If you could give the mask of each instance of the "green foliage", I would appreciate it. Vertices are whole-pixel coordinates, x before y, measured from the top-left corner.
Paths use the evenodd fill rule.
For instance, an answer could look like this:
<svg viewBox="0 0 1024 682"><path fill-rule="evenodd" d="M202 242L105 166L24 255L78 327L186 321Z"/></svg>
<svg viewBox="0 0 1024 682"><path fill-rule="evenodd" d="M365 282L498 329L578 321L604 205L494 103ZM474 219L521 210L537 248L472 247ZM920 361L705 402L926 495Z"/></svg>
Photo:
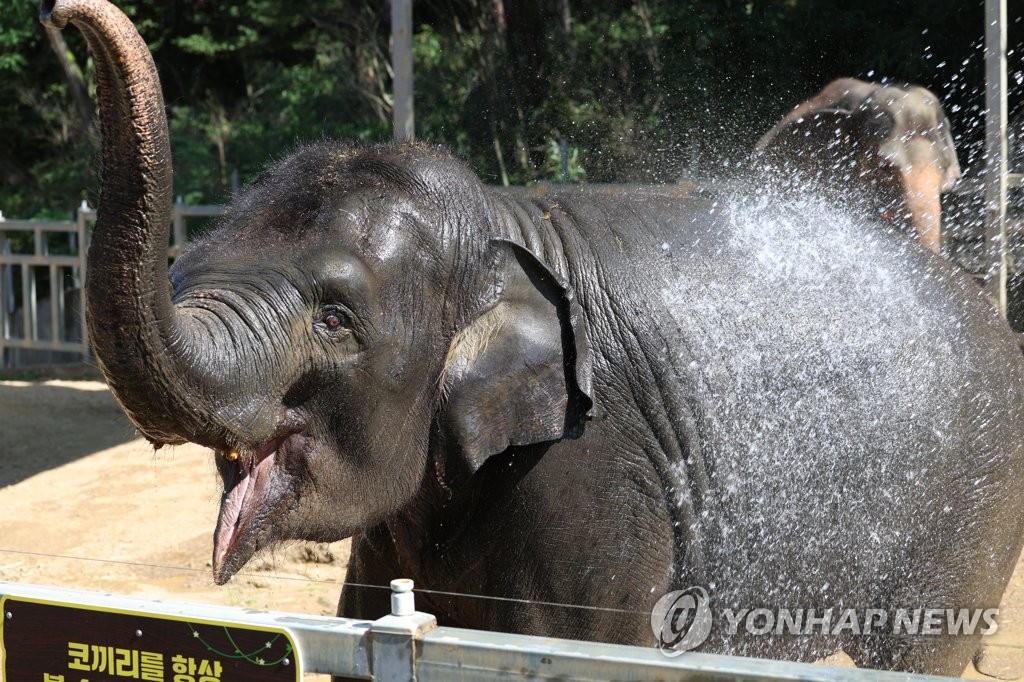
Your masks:
<svg viewBox="0 0 1024 682"><path fill-rule="evenodd" d="M692 165L714 174L743 159L754 140L793 105L839 75L919 82L948 97L947 104L965 112L978 105L981 79L978 43L983 28L980 3L943 0L694 0L416 0L414 45L417 135L447 145L469 160L488 182L524 183L561 179L558 139L570 139L570 181L666 181ZM369 142L389 138L392 106L389 59L390 3L385 0L326 0L308 8L277 0L117 0L151 46L165 90L175 163L175 192L191 203L224 201L230 195L234 171L244 183L301 141L328 136ZM86 197L96 202L96 149L75 118L70 89L37 22L35 1L0 2L0 210L11 216L67 215ZM91 79L91 64L80 36L71 28L63 33L78 67ZM1011 8L1011 41L1024 25L1024 8Z"/></svg>
<svg viewBox="0 0 1024 682"><path fill-rule="evenodd" d="M551 182L562 182L562 152L560 140L553 139L548 141L544 170L544 179ZM587 176L585 168L580 163L579 147L573 147L568 151L567 166L567 180L571 183L577 183L585 181Z"/></svg>

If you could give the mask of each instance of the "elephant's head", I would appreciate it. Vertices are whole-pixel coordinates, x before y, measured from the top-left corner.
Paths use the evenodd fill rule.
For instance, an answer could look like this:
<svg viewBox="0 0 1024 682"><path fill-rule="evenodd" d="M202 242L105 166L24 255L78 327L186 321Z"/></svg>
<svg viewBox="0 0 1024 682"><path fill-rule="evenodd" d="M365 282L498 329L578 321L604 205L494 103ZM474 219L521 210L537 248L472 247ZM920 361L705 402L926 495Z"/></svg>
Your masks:
<svg viewBox="0 0 1024 682"><path fill-rule="evenodd" d="M166 256L171 179L167 129L157 76L148 50L126 17L103 0L43 0L42 21L60 27L71 21L83 31L97 60L103 140L103 184L88 266L87 310L92 347L114 393L140 431L156 445L193 441L214 449L225 486L214 551L214 578L223 583L258 550L282 539L336 540L383 520L409 505L429 482L458 486L492 455L515 445L552 441L573 433L589 407L590 359L583 317L556 258L550 267L522 243L535 244L462 163L433 147L384 145L366 149L326 141L302 149L268 171L237 198L218 228L191 247L168 272Z"/></svg>
<svg viewBox="0 0 1024 682"><path fill-rule="evenodd" d="M937 97L927 89L917 86L898 87L849 79L839 79L830 83L819 93L796 107L758 141L754 152L763 164L783 172L803 172L809 181L848 190L853 187L881 215L891 217L914 229L925 246L935 252L940 249L941 193L950 190L961 175L948 120Z"/></svg>

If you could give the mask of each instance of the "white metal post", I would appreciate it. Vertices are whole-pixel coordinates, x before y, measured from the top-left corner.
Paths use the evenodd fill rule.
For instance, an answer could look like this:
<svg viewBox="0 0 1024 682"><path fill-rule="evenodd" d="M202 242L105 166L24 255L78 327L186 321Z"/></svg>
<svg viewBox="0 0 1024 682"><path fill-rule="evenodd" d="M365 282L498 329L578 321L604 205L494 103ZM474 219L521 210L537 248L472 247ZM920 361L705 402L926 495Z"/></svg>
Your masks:
<svg viewBox="0 0 1024 682"><path fill-rule="evenodd" d="M1008 175L1007 146L1007 27L1006 0L985 0L986 121L985 136L986 161L985 188L986 240L989 262L985 289L1005 317L1007 308L1007 283L1010 259L1006 225L1006 208Z"/></svg>
<svg viewBox="0 0 1024 682"><path fill-rule="evenodd" d="M95 219L95 210L89 207L87 201L83 199L77 212L76 221L76 230L78 249L78 275L74 286L78 291L77 296L79 308L79 315L80 341L82 349L82 358L84 362L88 362L92 359L87 329L86 312L85 284L87 280L86 271L88 250L90 242L90 235L89 222Z"/></svg>
<svg viewBox="0 0 1024 682"><path fill-rule="evenodd" d="M393 117L394 139L400 142L410 142L414 140L413 72L412 55L412 0L391 0L392 22L391 49L393 76Z"/></svg>

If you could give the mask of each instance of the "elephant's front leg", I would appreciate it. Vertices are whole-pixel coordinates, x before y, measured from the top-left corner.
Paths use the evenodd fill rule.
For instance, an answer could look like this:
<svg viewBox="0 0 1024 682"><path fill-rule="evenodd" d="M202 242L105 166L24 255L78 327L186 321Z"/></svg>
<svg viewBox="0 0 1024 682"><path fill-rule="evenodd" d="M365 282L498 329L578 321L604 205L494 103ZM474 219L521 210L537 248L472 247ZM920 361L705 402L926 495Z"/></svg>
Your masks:
<svg viewBox="0 0 1024 682"><path fill-rule="evenodd" d="M379 526L353 538L351 554L337 612L338 617L371 620L377 619L390 614L390 581L401 576L386 527Z"/></svg>

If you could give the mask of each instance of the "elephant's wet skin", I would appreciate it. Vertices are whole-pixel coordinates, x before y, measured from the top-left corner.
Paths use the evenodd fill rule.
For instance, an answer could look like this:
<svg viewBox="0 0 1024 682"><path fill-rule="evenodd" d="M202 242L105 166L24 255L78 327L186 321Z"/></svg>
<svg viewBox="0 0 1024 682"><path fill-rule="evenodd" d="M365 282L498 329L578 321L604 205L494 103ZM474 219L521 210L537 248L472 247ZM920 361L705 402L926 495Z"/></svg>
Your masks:
<svg viewBox="0 0 1024 682"><path fill-rule="evenodd" d="M662 594L695 586L706 587L714 608L994 608L1020 551L1024 513L1024 362L1012 334L972 282L918 246L821 202L729 197L680 198L654 189L618 195L580 190L553 191L544 197L487 188L459 159L432 145L356 146L326 141L300 148L239 194L218 226L166 270L170 175L150 171L169 154L163 108L149 55L126 18L101 0L57 1L48 20L82 24L103 75L104 185L88 271L90 338L110 386L139 430L155 443L198 442L214 449L226 490L214 548L215 579L224 583L257 551L284 540L356 538L339 614L374 619L386 610L386 592L361 588L404 576L431 590L424 603L442 622L476 628L647 645L654 643L648 615ZM949 674L960 673L977 644L977 636L918 638L830 635L798 637L731 634L720 617L701 650L811 660L844 648L860 665Z"/></svg>

